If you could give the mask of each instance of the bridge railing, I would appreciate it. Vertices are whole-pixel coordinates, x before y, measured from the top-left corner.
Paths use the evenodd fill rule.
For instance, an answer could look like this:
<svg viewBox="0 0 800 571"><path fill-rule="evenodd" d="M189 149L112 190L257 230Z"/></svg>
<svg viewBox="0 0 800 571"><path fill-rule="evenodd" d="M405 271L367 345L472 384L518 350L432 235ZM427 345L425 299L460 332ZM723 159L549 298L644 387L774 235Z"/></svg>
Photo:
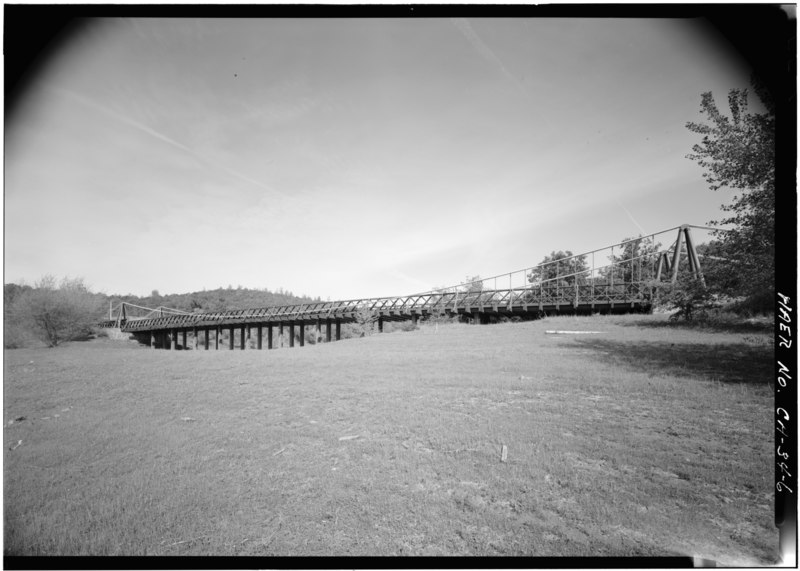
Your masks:
<svg viewBox="0 0 800 571"><path fill-rule="evenodd" d="M587 273L587 277L596 278L604 276L619 279L627 277L626 281L646 281L655 277L658 266L658 256L662 253L673 254L678 240L672 240L669 247L663 248L657 239L676 231L681 232L689 228L703 231L724 232L725 230L685 224L668 229L622 241L613 245L565 257L522 269L456 285L431 289L429 293L452 291L460 289L499 290L515 289L539 283L541 277L546 282L550 279L561 279L576 275L570 271L582 262L589 266L586 270L580 270L579 274ZM637 278L639 271L643 275Z"/></svg>
<svg viewBox="0 0 800 571"><path fill-rule="evenodd" d="M334 318L353 319L360 312L399 317L425 313L444 312L455 313L514 307L619 303L647 303L651 297L653 283L666 276L661 267L664 257L679 261L675 256L676 245L680 248L681 234L688 226L684 225L588 252L563 258L521 270L470 282L406 296L368 298L190 314L175 313L167 316L148 317L126 322L125 330L145 330L155 328L209 326L245 322L264 322ZM655 237L678 229L678 239L665 249L656 241ZM597 265L595 254L608 250L610 263ZM591 257L591 268L575 263L578 258L585 262ZM507 280L509 287L496 287ZM614 256L615 248L622 255Z"/></svg>
<svg viewBox="0 0 800 571"><path fill-rule="evenodd" d="M456 291L422 294L400 297L336 301L285 306L168 316L134 320L125 323L124 328L131 331L180 327L203 327L248 322L268 322L295 321L334 318L354 319L358 313L366 311L376 316L406 318L412 314L453 313L490 310L494 311L524 307L571 305L614 302L619 303L644 302L649 299L645 283L605 284L575 282L571 285L564 285L553 280L533 286L501 290L485 290L478 292L462 292Z"/></svg>

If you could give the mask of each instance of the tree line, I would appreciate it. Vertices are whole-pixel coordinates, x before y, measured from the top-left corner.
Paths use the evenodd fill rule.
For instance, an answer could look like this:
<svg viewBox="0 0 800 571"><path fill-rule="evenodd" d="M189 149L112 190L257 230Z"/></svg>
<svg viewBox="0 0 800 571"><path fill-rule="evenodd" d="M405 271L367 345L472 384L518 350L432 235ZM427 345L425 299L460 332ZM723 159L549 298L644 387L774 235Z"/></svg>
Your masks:
<svg viewBox="0 0 800 571"><path fill-rule="evenodd" d="M212 312L230 309L234 310L277 305L288 305L321 301L319 297L298 296L282 289L274 292L267 289L251 289L238 286L180 294L161 295L154 289L149 296L121 295L110 295L92 292L82 278L64 278L60 280L51 275L46 275L32 285L11 283L4 285L4 348L18 348L41 342L53 348L65 341L86 339L92 336L97 324L104 316L108 319L109 305L116 308L122 301L151 309L161 306L188 312Z"/></svg>

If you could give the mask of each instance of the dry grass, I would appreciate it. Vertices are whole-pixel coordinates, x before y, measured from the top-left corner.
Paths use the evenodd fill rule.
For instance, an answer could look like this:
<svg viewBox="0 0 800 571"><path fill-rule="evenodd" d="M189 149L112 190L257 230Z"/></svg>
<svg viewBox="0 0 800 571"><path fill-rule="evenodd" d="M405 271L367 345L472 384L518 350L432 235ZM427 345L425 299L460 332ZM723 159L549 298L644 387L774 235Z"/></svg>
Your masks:
<svg viewBox="0 0 800 571"><path fill-rule="evenodd" d="M773 525L771 451L772 349L767 336L650 326L662 317L552 318L537 322L489 326L450 325L382 335L280 351L155 351L107 339L50 349L5 352L5 554L11 555L376 555L699 556L732 565L774 562L778 534ZM602 329L602 334L578 336L546 335L548 329ZM507 446L508 460L501 463L501 446Z"/></svg>

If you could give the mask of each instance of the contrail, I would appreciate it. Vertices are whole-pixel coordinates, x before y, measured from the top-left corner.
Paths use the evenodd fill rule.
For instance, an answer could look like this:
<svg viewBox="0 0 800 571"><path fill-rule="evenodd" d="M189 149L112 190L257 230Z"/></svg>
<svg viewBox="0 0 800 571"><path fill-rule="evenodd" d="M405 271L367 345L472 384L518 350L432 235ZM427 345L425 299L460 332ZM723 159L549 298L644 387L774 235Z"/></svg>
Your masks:
<svg viewBox="0 0 800 571"><path fill-rule="evenodd" d="M630 212L625 208L619 200L615 199L615 201L623 210L640 231L641 235L646 235L647 233L638 223L634 218Z"/></svg>
<svg viewBox="0 0 800 571"><path fill-rule="evenodd" d="M521 83L505 66L502 61L478 35L471 26L467 19L463 18L452 18L451 21L456 28L460 31L481 56L495 66L522 91L527 95L525 88Z"/></svg>
<svg viewBox="0 0 800 571"><path fill-rule="evenodd" d="M94 109L127 125L150 135L155 138L187 153L213 167L224 171L234 177L267 191L286 197L286 195L262 183L232 169L216 162L173 139L133 119L106 107L89 98L69 90L57 87L46 87L51 91L74 100L86 106Z"/></svg>
<svg viewBox="0 0 800 571"><path fill-rule="evenodd" d="M528 99L532 99L531 95L523 83L513 74L506 68L502 61L494 52L480 37L470 24L466 18L451 18L451 22L468 41L479 54L490 63L497 67L506 78L510 80L515 87ZM534 109L539 118L550 127L552 127L550 120L539 112L534 102Z"/></svg>

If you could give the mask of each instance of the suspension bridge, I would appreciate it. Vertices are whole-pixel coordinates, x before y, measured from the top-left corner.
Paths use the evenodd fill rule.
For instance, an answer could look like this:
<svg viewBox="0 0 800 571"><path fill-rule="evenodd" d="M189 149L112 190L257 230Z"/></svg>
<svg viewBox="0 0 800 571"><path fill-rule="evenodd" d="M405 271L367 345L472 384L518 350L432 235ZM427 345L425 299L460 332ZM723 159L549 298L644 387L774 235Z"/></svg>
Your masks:
<svg viewBox="0 0 800 571"><path fill-rule="evenodd" d="M679 226L591 251L562 258L520 270L453 286L405 296L381 297L211 312L188 312L162 307L151 309L124 302L109 310L109 318L97 324L129 333L153 348L188 349L190 338L194 349L210 349L212 334L214 348L219 350L224 330L228 331L228 349L245 349L252 329L256 330L255 347L273 349L275 329L281 339L288 328L289 346L304 345L306 326L314 326L317 340L321 340L323 324L326 342L341 339L341 324L366 320L377 321L379 332L387 321L416 321L434 316L457 316L477 325L515 317L527 319L555 313L625 312L646 311L652 307L655 291L660 283L674 282L683 266L699 280L705 280L691 229L717 230L686 224ZM659 238L676 236L669 246L662 248Z"/></svg>

